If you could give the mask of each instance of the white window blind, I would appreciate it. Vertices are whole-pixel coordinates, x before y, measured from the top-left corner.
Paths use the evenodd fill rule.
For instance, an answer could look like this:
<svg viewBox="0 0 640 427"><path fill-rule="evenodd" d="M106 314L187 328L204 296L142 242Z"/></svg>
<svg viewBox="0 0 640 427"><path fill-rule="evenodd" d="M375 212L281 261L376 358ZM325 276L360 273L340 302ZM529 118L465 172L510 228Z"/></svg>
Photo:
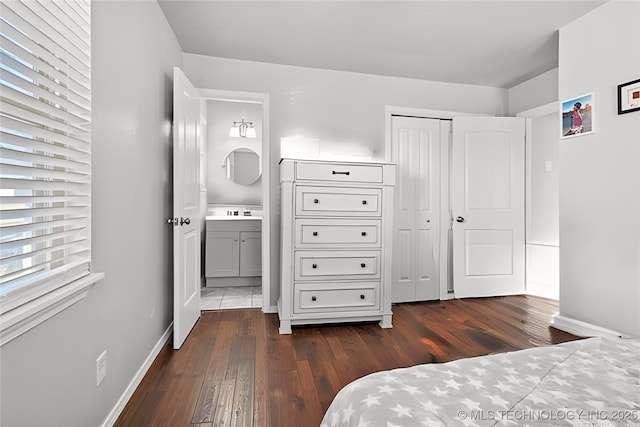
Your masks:
<svg viewBox="0 0 640 427"><path fill-rule="evenodd" d="M0 220L0 315L90 274L90 239L91 79L90 0L3 1L0 5L0 198L1 203Z"/></svg>

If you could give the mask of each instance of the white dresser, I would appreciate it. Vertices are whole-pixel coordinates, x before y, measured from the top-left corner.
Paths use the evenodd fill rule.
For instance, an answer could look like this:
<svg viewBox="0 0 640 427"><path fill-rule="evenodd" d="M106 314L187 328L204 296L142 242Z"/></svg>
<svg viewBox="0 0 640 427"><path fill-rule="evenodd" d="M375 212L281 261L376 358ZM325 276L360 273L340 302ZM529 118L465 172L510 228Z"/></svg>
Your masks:
<svg viewBox="0 0 640 427"><path fill-rule="evenodd" d="M281 334L289 334L293 325L363 321L379 321L382 328L391 328L391 266L393 191L396 173L395 165L383 163L334 162L282 159L280 165L281 197L282 201L281 286L278 308Z"/></svg>

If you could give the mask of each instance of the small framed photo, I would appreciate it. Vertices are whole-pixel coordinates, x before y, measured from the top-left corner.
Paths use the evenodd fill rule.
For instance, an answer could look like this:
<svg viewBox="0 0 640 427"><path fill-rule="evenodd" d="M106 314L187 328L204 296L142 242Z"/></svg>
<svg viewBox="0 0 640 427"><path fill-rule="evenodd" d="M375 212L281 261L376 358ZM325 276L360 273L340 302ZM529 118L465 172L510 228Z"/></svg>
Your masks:
<svg viewBox="0 0 640 427"><path fill-rule="evenodd" d="M561 138L567 138L585 135L594 133L595 129L595 93L588 94L573 98L562 102L561 107L561 121L562 131Z"/></svg>
<svg viewBox="0 0 640 427"><path fill-rule="evenodd" d="M640 79L639 79L618 85L618 115L640 110Z"/></svg>

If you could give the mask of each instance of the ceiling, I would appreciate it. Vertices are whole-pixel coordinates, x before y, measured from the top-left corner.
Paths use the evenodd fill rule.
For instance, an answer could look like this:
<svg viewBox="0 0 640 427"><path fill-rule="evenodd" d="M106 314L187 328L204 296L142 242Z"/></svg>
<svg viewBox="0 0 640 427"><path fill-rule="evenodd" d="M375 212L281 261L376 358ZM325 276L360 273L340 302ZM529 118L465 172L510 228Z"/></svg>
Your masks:
<svg viewBox="0 0 640 427"><path fill-rule="evenodd" d="M184 52L235 59L428 80L508 88L558 66L558 29L605 2L584 0L526 1L522 0L374 1L271 1L157 0Z"/></svg>

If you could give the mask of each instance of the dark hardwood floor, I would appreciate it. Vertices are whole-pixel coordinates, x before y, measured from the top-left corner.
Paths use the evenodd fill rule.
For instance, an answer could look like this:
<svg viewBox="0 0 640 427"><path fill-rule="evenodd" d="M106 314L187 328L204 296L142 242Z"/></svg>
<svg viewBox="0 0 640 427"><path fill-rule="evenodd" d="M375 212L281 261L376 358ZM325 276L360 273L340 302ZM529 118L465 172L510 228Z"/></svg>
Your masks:
<svg viewBox="0 0 640 427"><path fill-rule="evenodd" d="M182 348L176 352L168 345L162 350L116 422L115 426L186 426L201 427L234 425L243 426L302 427L319 425L325 411L338 391L352 380L376 371L425 363L439 363L461 358L509 351L573 340L578 337L548 327L551 316L557 309L557 303L533 297L513 296L507 297L425 302L393 305L393 329L381 329L376 323L364 324L334 325L294 328L292 335L279 335L277 314L263 314L259 309L246 309L204 312Z"/></svg>

